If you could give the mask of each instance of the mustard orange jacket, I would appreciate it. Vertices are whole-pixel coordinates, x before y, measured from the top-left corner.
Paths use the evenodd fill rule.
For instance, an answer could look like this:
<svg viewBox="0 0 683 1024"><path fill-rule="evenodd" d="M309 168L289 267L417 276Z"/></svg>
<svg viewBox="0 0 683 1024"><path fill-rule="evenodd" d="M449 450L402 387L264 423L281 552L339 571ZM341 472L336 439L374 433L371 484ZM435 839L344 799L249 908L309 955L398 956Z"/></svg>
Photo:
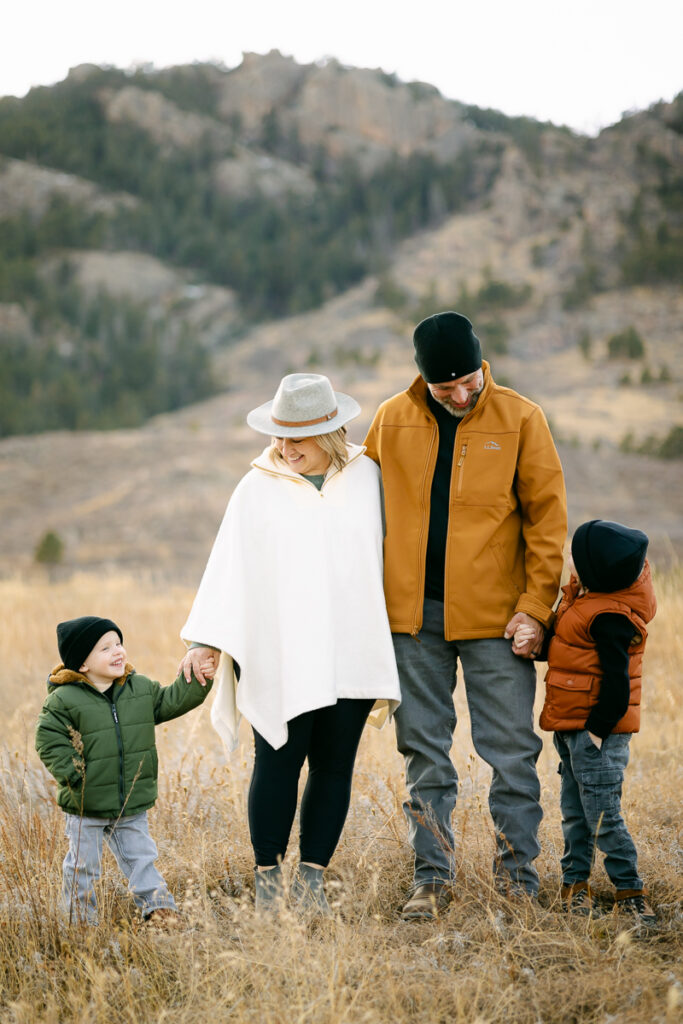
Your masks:
<svg viewBox="0 0 683 1024"><path fill-rule="evenodd" d="M638 579L629 587L617 592L603 593L588 591L581 593L578 579L573 575L563 590L563 597L558 609L554 635L549 644L546 680L546 697L540 720L541 728L551 731L572 731L583 729L591 709L597 702L600 691L602 671L596 645L590 633L591 625L597 616L606 612L622 614L630 620L637 632L629 648L630 697L628 710L613 729L615 733L639 731L642 676L642 662L647 636L646 624L655 616L656 602L649 565L647 561Z"/></svg>
<svg viewBox="0 0 683 1024"><path fill-rule="evenodd" d="M462 419L456 434L451 482L445 577L445 639L500 637L514 612L524 611L548 626L553 620L552 607L558 592L566 533L566 497L561 464L542 410L535 403L494 382L484 361L484 388L475 407ZM380 405L366 438L367 454L380 465L385 496L386 524L384 582L389 617L392 631L415 634L421 629L431 488L438 450L438 427L426 401L427 387L421 376L408 389Z"/></svg>

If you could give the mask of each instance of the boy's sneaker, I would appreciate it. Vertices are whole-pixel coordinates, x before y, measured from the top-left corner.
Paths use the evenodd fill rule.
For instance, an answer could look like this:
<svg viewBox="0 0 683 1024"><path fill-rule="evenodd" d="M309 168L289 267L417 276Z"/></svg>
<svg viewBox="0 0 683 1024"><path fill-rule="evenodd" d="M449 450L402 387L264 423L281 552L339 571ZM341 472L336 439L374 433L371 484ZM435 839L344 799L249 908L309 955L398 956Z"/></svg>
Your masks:
<svg viewBox="0 0 683 1024"><path fill-rule="evenodd" d="M177 910L170 907L161 907L151 911L144 920L150 929L162 931L173 931L182 927L182 922Z"/></svg>
<svg viewBox="0 0 683 1024"><path fill-rule="evenodd" d="M615 904L615 910L631 915L636 925L641 925L647 928L654 928L657 924L657 915L647 899L643 890L623 890L616 893Z"/></svg>
<svg viewBox="0 0 683 1024"><path fill-rule="evenodd" d="M577 882L569 885L563 885L561 889L561 900L562 908L566 913L584 916L589 916L597 911L596 905L588 882Z"/></svg>

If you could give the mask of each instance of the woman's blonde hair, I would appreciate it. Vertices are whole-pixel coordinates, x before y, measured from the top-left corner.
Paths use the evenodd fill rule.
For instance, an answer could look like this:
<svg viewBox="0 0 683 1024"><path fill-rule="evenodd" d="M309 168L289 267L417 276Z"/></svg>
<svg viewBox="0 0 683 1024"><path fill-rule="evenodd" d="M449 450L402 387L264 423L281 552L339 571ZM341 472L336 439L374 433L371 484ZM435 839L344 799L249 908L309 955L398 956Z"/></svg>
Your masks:
<svg viewBox="0 0 683 1024"><path fill-rule="evenodd" d="M332 464L337 470L341 470L348 462L349 456L346 439L347 427L343 426L332 432L315 436L310 439L315 441L319 448L329 455ZM270 458L276 463L285 461L276 444L277 438L271 440Z"/></svg>

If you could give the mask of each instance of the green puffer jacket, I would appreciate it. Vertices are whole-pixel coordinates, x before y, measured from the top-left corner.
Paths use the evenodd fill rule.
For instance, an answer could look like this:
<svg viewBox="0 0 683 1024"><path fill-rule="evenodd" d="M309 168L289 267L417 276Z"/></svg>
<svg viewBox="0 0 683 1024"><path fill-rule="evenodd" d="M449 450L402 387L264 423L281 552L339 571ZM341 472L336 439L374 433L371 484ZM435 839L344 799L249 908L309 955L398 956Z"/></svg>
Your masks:
<svg viewBox="0 0 683 1024"><path fill-rule="evenodd" d="M40 713L36 730L36 749L42 761L58 783L58 804L65 812L95 818L115 818L139 813L153 806L157 797L158 758L155 742L155 726L183 715L202 703L211 686L201 687L194 677L189 685L181 674L170 686L164 687L126 665L125 673L115 684L113 701L95 689L83 675L60 666L48 677L48 695Z"/></svg>

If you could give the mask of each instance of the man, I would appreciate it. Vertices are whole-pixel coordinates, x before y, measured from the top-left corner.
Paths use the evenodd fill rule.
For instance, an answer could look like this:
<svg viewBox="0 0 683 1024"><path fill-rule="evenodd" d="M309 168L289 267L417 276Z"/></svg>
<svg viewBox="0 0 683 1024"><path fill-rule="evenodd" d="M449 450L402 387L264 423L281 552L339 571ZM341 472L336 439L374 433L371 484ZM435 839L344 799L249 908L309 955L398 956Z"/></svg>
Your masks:
<svg viewBox="0 0 683 1024"><path fill-rule="evenodd" d="M441 312L422 320L414 332L415 358L420 373L409 389L381 404L366 438L367 452L381 467L386 504L385 593L401 682L402 702L395 715L399 750L404 754L409 798L404 805L415 862L413 890L401 913L404 919L435 918L453 897L454 841L450 820L456 802L458 777L449 755L456 721L452 700L458 659L462 664L475 750L493 769L489 803L497 838L494 872L497 886L504 891L536 897L539 879L533 863L539 852L537 833L542 814L536 764L542 743L533 730L534 657L551 622L561 573L566 526L566 499L561 465L543 412L537 405L511 390L495 384L469 319L455 312ZM513 633L521 623L534 629L530 640L518 648Z"/></svg>

